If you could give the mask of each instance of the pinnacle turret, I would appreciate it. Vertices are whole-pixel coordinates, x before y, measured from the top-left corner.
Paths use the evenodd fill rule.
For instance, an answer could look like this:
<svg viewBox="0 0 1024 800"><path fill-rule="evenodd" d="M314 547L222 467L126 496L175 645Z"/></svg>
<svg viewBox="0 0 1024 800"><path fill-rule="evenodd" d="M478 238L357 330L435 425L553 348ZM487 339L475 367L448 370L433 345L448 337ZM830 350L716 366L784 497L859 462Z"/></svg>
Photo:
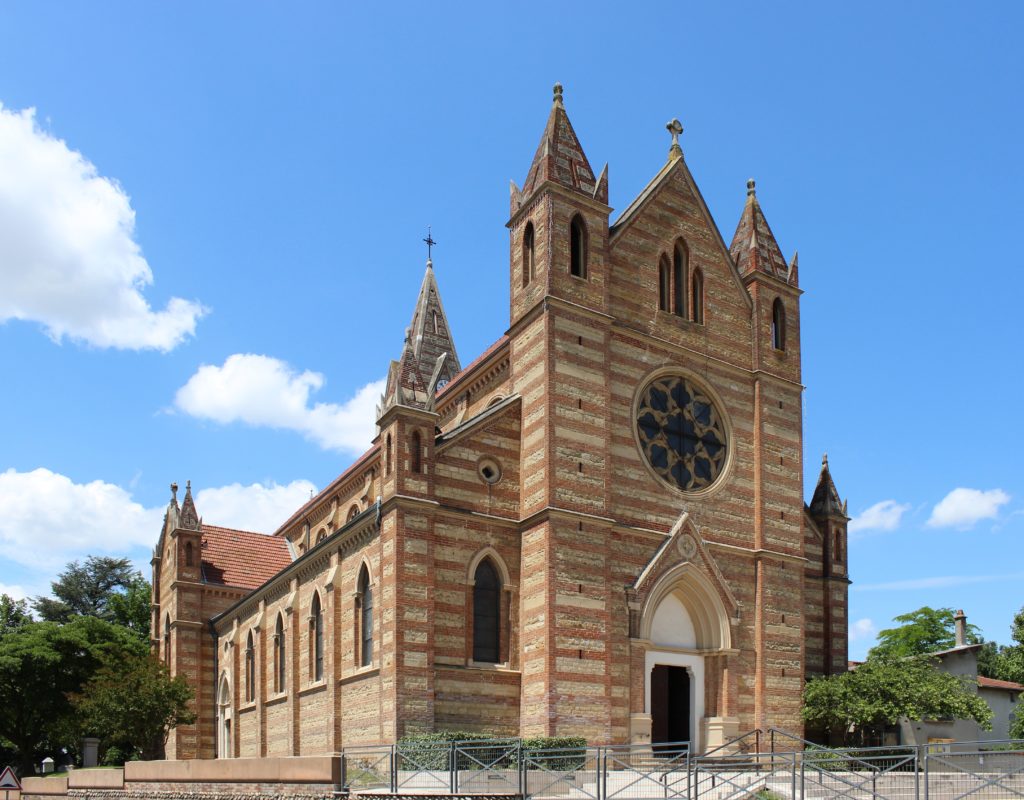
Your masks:
<svg viewBox="0 0 1024 800"><path fill-rule="evenodd" d="M756 195L756 185L754 179L748 179L747 184L747 200L730 247L730 253L741 275L745 276L754 272L767 273L796 286L796 269L787 264L779 246L768 224Z"/></svg>
<svg viewBox="0 0 1024 800"><path fill-rule="evenodd" d="M561 84L555 83L551 110L545 129L521 191L512 183L512 213L516 211L523 201L545 182L550 181L603 202L607 202L607 181L597 179L569 120L563 102L563 92Z"/></svg>
<svg viewBox="0 0 1024 800"><path fill-rule="evenodd" d="M386 385L378 416L393 405L403 405L421 408L431 408L436 390L461 370L454 343L438 290L432 259L428 258L425 272L411 322L406 334L399 360L391 362Z"/></svg>
<svg viewBox="0 0 1024 800"><path fill-rule="evenodd" d="M833 516L847 517L847 504L841 500L830 473L827 453L823 455L820 473L809 507L810 513L815 517L821 518Z"/></svg>
<svg viewBox="0 0 1024 800"><path fill-rule="evenodd" d="M186 491L179 517L178 527L182 529L195 530L200 530L201 526L201 521L198 514L192 497L190 481L186 481Z"/></svg>

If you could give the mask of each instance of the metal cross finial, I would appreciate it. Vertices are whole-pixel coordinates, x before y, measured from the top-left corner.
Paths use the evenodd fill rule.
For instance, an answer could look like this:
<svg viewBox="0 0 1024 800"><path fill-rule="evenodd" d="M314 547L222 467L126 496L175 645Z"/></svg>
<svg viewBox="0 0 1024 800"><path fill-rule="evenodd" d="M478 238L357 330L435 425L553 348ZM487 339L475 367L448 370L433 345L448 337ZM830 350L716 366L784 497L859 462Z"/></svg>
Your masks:
<svg viewBox="0 0 1024 800"><path fill-rule="evenodd" d="M670 122L666 124L666 129L672 134L672 143L670 149L670 158L682 157L682 151L679 142L679 137L683 132L683 126L677 118L673 118Z"/></svg>
<svg viewBox="0 0 1024 800"><path fill-rule="evenodd" d="M428 236L423 240L428 246L428 262L432 262L432 247L438 243L432 239L431 232L431 226L428 226Z"/></svg>

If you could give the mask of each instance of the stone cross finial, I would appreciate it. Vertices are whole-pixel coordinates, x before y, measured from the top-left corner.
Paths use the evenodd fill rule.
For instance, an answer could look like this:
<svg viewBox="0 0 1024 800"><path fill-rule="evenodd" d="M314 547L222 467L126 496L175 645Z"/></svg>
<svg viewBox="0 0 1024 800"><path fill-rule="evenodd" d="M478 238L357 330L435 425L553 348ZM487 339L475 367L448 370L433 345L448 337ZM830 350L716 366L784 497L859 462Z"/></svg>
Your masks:
<svg viewBox="0 0 1024 800"><path fill-rule="evenodd" d="M553 102L555 106L562 107L563 105L563 88L561 84L556 82L553 88Z"/></svg>
<svg viewBox="0 0 1024 800"><path fill-rule="evenodd" d="M755 180L751 177L747 182L747 196L756 196Z"/></svg>
<svg viewBox="0 0 1024 800"><path fill-rule="evenodd" d="M670 160L677 158L682 157L682 152L678 138L683 132L683 127L681 123L677 118L674 118L666 124L666 128L672 136L672 141L669 154Z"/></svg>

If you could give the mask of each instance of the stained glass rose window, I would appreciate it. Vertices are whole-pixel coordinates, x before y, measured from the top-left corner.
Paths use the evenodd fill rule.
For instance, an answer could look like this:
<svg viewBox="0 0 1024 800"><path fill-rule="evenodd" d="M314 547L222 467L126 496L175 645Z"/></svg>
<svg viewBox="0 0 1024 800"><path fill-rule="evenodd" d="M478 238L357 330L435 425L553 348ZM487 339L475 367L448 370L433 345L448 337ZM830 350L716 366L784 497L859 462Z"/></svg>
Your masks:
<svg viewBox="0 0 1024 800"><path fill-rule="evenodd" d="M645 458L655 472L671 485L684 491L697 491L712 485L722 472L727 456L727 436L722 416L709 395L683 376L667 375L654 379L640 394L636 420L638 439Z"/></svg>

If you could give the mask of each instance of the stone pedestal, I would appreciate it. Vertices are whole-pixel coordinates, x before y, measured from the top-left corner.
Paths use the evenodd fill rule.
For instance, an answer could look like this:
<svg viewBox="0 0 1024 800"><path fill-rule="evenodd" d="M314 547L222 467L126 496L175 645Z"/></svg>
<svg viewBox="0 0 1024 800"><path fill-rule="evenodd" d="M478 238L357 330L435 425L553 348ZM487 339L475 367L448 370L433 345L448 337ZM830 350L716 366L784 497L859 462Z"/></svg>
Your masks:
<svg viewBox="0 0 1024 800"><path fill-rule="evenodd" d="M630 715L630 744L651 744L652 718L650 714L642 713L634 713Z"/></svg>
<svg viewBox="0 0 1024 800"><path fill-rule="evenodd" d="M702 721L702 732L703 748L705 752L713 749L738 736L739 732L739 722L737 718L729 717L705 717Z"/></svg>
<svg viewBox="0 0 1024 800"><path fill-rule="evenodd" d="M82 740L82 767L94 767L98 765L98 746L101 739L92 737L84 737Z"/></svg>

